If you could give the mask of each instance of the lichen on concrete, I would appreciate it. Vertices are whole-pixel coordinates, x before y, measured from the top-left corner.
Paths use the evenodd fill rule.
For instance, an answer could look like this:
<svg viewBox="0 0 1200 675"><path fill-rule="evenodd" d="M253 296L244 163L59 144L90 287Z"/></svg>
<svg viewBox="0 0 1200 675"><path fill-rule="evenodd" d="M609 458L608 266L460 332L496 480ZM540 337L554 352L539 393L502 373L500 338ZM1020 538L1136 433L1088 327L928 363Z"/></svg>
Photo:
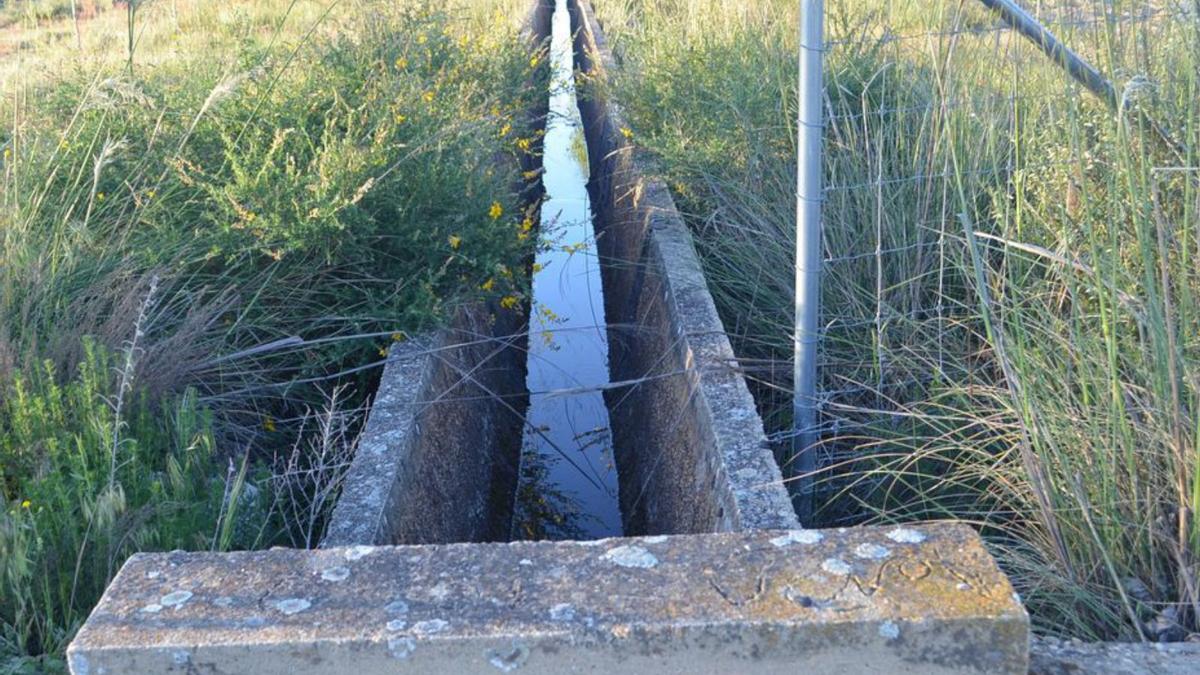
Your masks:
<svg viewBox="0 0 1200 675"><path fill-rule="evenodd" d="M794 544L815 544L820 542L825 537L821 532L814 530L792 530L783 535L774 538L770 540L771 544L778 547L785 547Z"/></svg>
<svg viewBox="0 0 1200 675"><path fill-rule="evenodd" d="M897 527L887 533L887 538L894 542L905 544L918 544L924 541L924 536L920 531L904 527Z"/></svg>
<svg viewBox="0 0 1200 675"><path fill-rule="evenodd" d="M897 545L884 527L825 531L819 540L791 530L607 540L600 546L569 542L380 547L350 563L343 549L308 551L286 550L224 554L192 553L139 554L127 563L70 648L71 661L95 672L172 672L172 654L185 650L196 672L249 672L284 675L350 672L361 675L403 672L489 673L510 668L530 673L558 673L584 663L591 672L790 673L800 662L817 672L1017 673L1027 666L1028 618L976 534L964 525L917 526L921 543ZM193 596L170 612L143 613L143 607L185 587ZM337 583L314 582L314 570L349 567L347 578ZM890 549L887 558L855 555L877 547ZM163 569L161 576L148 579L146 569Z"/></svg>
<svg viewBox="0 0 1200 675"><path fill-rule="evenodd" d="M642 568L647 569L652 568L658 564L657 558L642 546L622 545L609 550L602 557L622 567Z"/></svg>

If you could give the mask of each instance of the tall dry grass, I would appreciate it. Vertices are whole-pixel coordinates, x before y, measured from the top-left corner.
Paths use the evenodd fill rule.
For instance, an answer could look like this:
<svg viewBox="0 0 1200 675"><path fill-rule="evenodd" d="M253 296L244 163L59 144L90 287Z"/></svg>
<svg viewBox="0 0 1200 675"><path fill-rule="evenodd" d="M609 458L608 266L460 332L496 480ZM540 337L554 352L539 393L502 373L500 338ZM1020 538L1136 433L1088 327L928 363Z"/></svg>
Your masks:
<svg viewBox="0 0 1200 675"><path fill-rule="evenodd" d="M820 524L959 519L975 523L1014 580L1042 632L1096 639L1177 639L1200 628L1200 461L1199 278L1197 272L1200 165L1200 17L1194 4L1150 2L1041 2L1031 7L1117 84L1123 109L1117 113L1076 86L1038 51L974 2L828 2L827 171L822 387L824 392ZM776 0L737 3L658 0L594 0L623 67L613 86L633 120L635 136L670 183L694 230L715 296L777 440L786 445L790 414L797 3ZM1185 151L1178 155L1143 122L1154 118Z"/></svg>
<svg viewBox="0 0 1200 675"><path fill-rule="evenodd" d="M0 660L16 671L62 668L61 652L125 557L135 551L177 548L221 549L316 542L333 499L383 352L410 332L434 327L460 304L493 294L524 294L523 262L532 250L522 228L519 161L534 135L525 114L545 93L543 68L519 33L529 5L521 0L441 3L316 0L227 1L135 1L88 18L75 41L70 18L27 14L3 30L20 33L19 48L0 55L0 483Z"/></svg>

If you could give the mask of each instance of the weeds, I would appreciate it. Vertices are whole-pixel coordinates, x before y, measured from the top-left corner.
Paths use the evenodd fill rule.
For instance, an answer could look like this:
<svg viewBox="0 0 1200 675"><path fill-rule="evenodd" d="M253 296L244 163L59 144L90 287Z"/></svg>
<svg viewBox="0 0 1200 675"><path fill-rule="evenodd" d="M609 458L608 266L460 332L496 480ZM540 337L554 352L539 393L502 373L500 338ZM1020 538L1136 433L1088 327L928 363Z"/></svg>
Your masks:
<svg viewBox="0 0 1200 675"><path fill-rule="evenodd" d="M112 356L101 346L87 340L84 358L73 378L64 383L50 363L13 379L3 397L4 428L0 435L0 452L5 460L0 478L11 497L0 519L0 560L4 560L1 611L6 649L30 655L61 651L124 559L134 551L211 547L209 523L237 517L231 505L222 502L223 486L217 471L212 415L199 406L195 392L184 392L170 410L154 410L148 401L114 385Z"/></svg>
<svg viewBox="0 0 1200 675"><path fill-rule="evenodd" d="M1197 172L1200 20L1193 7L1155 2L1038 3L1039 12L1063 38L1118 84L1121 113L1081 91L1051 62L974 3L828 2L827 189L825 210L824 469L818 477L824 524L954 518L975 523L1018 587L1040 631L1093 639L1178 639L1199 629L1196 581L1200 572L1198 375ZM783 445L790 425L791 286L794 233L794 116L797 3L770 0L745 3L697 2L686 12L673 0L594 0L624 70L612 85L629 112L637 139L672 187L696 234L713 291L768 422ZM1177 155L1146 122L1152 118L1191 154Z"/></svg>
<svg viewBox="0 0 1200 675"><path fill-rule="evenodd" d="M87 17L77 42L53 38L73 31L62 16L24 23L29 45L0 58L3 87L0 174L0 523L0 657L14 669L59 668L58 656L124 559L134 551L179 548L219 550L317 542L361 419L381 350L405 333L434 327L460 305L488 295L524 296L526 281L520 269L533 244L522 231L520 158L533 146L525 111L544 93L544 73L518 34L527 3L511 0L427 4L365 1L138 2Z"/></svg>

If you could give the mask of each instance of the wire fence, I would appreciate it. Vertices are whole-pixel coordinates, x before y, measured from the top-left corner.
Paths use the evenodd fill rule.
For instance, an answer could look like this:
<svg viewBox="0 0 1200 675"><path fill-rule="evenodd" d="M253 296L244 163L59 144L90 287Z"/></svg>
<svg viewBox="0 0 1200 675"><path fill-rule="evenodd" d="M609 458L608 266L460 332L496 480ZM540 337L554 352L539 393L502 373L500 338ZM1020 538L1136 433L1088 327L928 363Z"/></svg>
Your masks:
<svg viewBox="0 0 1200 675"><path fill-rule="evenodd" d="M824 438L817 463L826 469L874 451L874 444L857 444L856 433L878 440L904 424L908 401L947 381L990 382L979 354L986 344L966 260L963 219L991 232L984 255L1023 255L1036 264L1065 257L1034 244L1015 249L1005 245L1031 235L1012 216L1018 201L1037 207L1040 230L1058 228L1068 241L1071 227L1088 217L1085 194L1090 174L1104 170L1105 155L1095 148L1112 143L1113 119L1128 120L1133 110L1152 110L1165 134L1187 135L1188 77L1174 77L1172 52L1187 44L1200 19L1200 3L1055 0L1019 4L1112 83L1124 110L1117 113L1073 79L1063 67L980 2L891 0L870 3L826 2L826 67L823 328L820 356L819 425ZM778 403L763 408L781 410L790 393L782 364L748 363L746 372ZM824 479L818 493L845 489L836 478ZM774 440L786 443L793 432L780 431Z"/></svg>

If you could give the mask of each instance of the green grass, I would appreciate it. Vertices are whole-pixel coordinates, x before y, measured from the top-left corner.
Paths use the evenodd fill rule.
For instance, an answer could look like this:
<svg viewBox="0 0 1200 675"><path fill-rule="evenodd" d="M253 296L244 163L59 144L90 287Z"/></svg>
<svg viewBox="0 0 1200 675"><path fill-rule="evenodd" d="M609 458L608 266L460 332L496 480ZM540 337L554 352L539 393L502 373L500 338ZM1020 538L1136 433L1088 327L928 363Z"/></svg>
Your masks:
<svg viewBox="0 0 1200 675"><path fill-rule="evenodd" d="M519 34L529 4L520 0L443 3L311 0L236 2L157 0L110 9L82 21L77 43L70 18L43 17L10 25L21 47L0 56L0 261L0 672L61 668L60 654L126 556L137 550L216 549L315 544L386 346L412 332L435 327L460 306L490 295L523 295L527 285L522 263L533 249L524 233L519 158L535 134L524 113L544 95L546 73Z"/></svg>
<svg viewBox="0 0 1200 675"><path fill-rule="evenodd" d="M1175 617L1174 637L1200 629L1200 457L1200 282L1195 224L1200 216L1200 74L1200 22L1193 8L1149 2L1038 3L1073 47L1113 76L1131 111L1119 116L1082 91L1030 44L1006 30L976 2L828 1L827 191L822 388L827 393L818 525L959 518L976 524L1020 591L1040 632L1094 639L1139 639L1143 625ZM771 429L781 436L789 427L794 226L795 64L799 3L785 1L594 0L622 68L610 86L626 108L649 165L667 180L694 230L715 297ZM1190 150L1177 157L1132 112L1145 111ZM1147 10L1174 13L1154 20L1127 20ZM1103 6L1122 20L1103 21Z"/></svg>
<svg viewBox="0 0 1200 675"><path fill-rule="evenodd" d="M35 22L46 21L70 17L72 13L72 1L77 12L81 10L79 0L6 0L0 3L0 25L5 25L25 20ZM93 1L90 5L96 5Z"/></svg>

